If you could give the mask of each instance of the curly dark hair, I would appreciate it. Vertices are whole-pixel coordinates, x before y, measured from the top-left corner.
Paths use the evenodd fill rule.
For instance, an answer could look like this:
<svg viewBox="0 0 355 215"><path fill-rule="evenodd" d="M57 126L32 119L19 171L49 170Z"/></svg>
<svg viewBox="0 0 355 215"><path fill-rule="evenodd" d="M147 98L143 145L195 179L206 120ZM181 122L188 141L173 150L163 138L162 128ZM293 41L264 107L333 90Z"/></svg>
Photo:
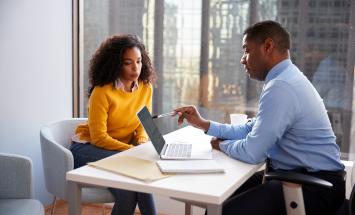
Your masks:
<svg viewBox="0 0 355 215"><path fill-rule="evenodd" d="M102 86L110 83L114 84L120 75L123 65L123 56L126 50L132 48L136 47L140 50L142 58L142 66L140 76L137 78L145 83L151 83L155 80L156 76L155 72L153 68L152 64L144 45L141 41L139 37L135 35L116 35L109 37L103 41L90 60L89 75L90 86L89 91L89 98L95 86Z"/></svg>

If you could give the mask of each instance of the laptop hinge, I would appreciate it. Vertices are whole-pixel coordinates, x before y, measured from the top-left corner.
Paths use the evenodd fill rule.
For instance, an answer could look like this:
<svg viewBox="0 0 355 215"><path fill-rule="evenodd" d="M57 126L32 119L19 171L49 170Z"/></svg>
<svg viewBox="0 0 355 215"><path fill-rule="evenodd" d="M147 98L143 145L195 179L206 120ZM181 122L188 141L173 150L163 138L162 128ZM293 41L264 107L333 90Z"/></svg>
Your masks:
<svg viewBox="0 0 355 215"><path fill-rule="evenodd" d="M166 149L167 151L168 144L164 144L163 148L160 154L160 156L165 155Z"/></svg>

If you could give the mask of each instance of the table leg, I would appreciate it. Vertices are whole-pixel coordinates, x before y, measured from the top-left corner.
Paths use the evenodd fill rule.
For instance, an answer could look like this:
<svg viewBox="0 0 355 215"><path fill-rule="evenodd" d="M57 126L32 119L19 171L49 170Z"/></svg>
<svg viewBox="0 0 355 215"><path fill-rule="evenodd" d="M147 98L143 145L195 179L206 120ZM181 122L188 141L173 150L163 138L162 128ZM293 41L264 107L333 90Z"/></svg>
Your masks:
<svg viewBox="0 0 355 215"><path fill-rule="evenodd" d="M68 196L69 210L69 215L80 215L81 213L81 188L76 182L68 181Z"/></svg>
<svg viewBox="0 0 355 215"><path fill-rule="evenodd" d="M185 202L185 215L192 215L192 207L191 203L187 202Z"/></svg>
<svg viewBox="0 0 355 215"><path fill-rule="evenodd" d="M221 215L222 213L222 204L220 205L208 204L207 207L207 215Z"/></svg>

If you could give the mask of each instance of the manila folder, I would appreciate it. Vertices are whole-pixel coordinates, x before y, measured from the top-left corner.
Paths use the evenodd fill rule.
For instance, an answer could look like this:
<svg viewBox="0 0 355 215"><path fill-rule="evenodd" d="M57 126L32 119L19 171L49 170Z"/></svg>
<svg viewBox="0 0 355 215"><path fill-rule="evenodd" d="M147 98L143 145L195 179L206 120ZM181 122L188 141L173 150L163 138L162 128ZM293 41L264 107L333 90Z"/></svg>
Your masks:
<svg viewBox="0 0 355 215"><path fill-rule="evenodd" d="M87 164L101 169L120 174L130 177L148 182L164 178L170 176L167 174L162 174L159 170L155 163L155 161L151 161L142 159L136 157L128 156L111 156L95 162L92 162Z"/></svg>

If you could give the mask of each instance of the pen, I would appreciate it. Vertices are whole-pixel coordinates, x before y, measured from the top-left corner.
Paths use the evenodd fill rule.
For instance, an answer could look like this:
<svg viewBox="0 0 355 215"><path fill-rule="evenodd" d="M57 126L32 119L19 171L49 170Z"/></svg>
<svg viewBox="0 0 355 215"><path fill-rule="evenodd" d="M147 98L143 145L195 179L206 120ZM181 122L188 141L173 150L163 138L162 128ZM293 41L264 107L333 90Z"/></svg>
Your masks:
<svg viewBox="0 0 355 215"><path fill-rule="evenodd" d="M152 116L153 119L158 118L164 117L167 116L171 116L176 113L173 111L171 112L158 115L156 115Z"/></svg>

